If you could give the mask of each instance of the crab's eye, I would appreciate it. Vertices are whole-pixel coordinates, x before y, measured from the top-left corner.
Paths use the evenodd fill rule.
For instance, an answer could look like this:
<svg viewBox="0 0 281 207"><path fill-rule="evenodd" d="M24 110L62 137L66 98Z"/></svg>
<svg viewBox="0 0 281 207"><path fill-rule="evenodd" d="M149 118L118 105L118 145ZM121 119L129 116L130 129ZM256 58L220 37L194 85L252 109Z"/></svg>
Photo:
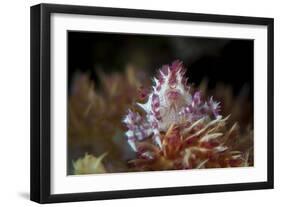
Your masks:
<svg viewBox="0 0 281 207"><path fill-rule="evenodd" d="M171 89L175 89L177 85L177 78L175 74L171 74L171 75L168 82L169 86Z"/></svg>
<svg viewBox="0 0 281 207"><path fill-rule="evenodd" d="M176 83L173 83L169 84L169 85L171 89L175 89L176 87Z"/></svg>

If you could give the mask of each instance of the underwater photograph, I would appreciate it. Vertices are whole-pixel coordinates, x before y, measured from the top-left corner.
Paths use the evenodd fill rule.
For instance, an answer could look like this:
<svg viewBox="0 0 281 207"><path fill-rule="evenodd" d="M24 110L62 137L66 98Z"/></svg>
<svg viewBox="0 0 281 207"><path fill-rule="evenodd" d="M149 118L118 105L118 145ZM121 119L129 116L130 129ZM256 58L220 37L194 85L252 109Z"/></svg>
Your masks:
<svg viewBox="0 0 281 207"><path fill-rule="evenodd" d="M240 167L254 167L254 106L253 102L254 86L254 39L237 39L141 34L130 34L98 32L67 31L67 72L68 76L67 99L67 175L76 175L110 173L121 173L172 170L185 170Z"/></svg>

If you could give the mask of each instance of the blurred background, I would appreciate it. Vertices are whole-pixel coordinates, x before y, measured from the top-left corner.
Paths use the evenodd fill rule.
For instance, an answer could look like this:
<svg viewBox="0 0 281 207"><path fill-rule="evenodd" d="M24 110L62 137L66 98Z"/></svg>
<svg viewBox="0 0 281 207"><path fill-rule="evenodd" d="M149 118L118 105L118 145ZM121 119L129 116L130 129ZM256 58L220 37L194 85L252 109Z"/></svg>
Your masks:
<svg viewBox="0 0 281 207"><path fill-rule="evenodd" d="M105 73L125 70L128 65L132 65L136 68L152 75L164 64L168 64L177 59L182 60L188 69L188 75L190 82L199 85L204 78L208 78L208 86L213 87L219 82L225 83L232 86L236 95L244 86L248 88L251 97L253 93L253 40L190 37L149 35L127 34L104 33L76 32L68 32L68 81L70 87L75 72L81 71L90 73L92 79L98 82L97 73L96 75L97 68L102 69Z"/></svg>
<svg viewBox="0 0 281 207"><path fill-rule="evenodd" d="M238 121L241 126L241 133L248 133L253 124L253 40L172 36L129 34L101 33L68 31L68 94L69 98L68 105L68 174L75 174L73 167L73 162L86 153L92 154L97 158L105 153L104 164L108 172L125 172L130 171L127 165L127 160L133 159L135 155L131 150L124 137L124 127L121 122L127 109L131 107L134 102L138 100L141 87L150 88L152 78L163 64L168 64L177 59L182 60L187 69L187 76L190 83L201 89L206 96L214 96L222 105L222 115L232 114L230 122L232 124ZM246 149L253 145L253 141L241 144Z"/></svg>

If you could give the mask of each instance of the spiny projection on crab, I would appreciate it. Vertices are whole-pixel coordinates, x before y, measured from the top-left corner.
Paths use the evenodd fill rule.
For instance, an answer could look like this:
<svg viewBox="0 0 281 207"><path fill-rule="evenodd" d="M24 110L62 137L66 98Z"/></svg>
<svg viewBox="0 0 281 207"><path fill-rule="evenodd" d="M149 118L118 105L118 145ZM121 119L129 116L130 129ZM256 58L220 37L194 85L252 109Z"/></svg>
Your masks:
<svg viewBox="0 0 281 207"><path fill-rule="evenodd" d="M185 77L185 69L181 61L177 60L170 65L163 65L157 76L153 78L154 85L148 95L146 103L137 103L143 113L139 113L129 109L123 121L127 128L126 137L130 146L137 154L137 159L128 162L140 170L188 169L193 168L227 167L242 166L246 166L248 162L247 156L238 151L233 151L226 145L229 139L237 138L238 124L233 125L230 129L226 128L226 122L229 117L223 118L220 114L220 103L213 100L213 96L204 101L200 91L193 92L192 88Z"/></svg>

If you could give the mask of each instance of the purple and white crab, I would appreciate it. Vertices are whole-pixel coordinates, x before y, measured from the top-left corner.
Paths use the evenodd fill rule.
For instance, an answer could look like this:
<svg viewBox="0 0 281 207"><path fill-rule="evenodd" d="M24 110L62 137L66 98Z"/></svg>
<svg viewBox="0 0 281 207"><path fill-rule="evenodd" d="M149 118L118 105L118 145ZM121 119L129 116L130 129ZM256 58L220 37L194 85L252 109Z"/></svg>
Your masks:
<svg viewBox="0 0 281 207"><path fill-rule="evenodd" d="M159 72L158 77L153 77L154 84L152 87L151 91L148 95L148 99L146 103L136 103L144 112L144 116L139 113L129 110L123 121L126 125L128 129L126 135L129 144L134 151L137 151L136 141L141 141L152 136L153 141L157 144L160 149L162 149L160 134L160 132L166 132L172 124L191 124L198 120L204 118L209 119L217 119L221 117L219 114L220 108L219 102L214 101L212 97L208 101L203 101L200 91L191 94L191 86L187 84L187 78L184 77L185 69L182 62L177 60L170 65L163 65Z"/></svg>

